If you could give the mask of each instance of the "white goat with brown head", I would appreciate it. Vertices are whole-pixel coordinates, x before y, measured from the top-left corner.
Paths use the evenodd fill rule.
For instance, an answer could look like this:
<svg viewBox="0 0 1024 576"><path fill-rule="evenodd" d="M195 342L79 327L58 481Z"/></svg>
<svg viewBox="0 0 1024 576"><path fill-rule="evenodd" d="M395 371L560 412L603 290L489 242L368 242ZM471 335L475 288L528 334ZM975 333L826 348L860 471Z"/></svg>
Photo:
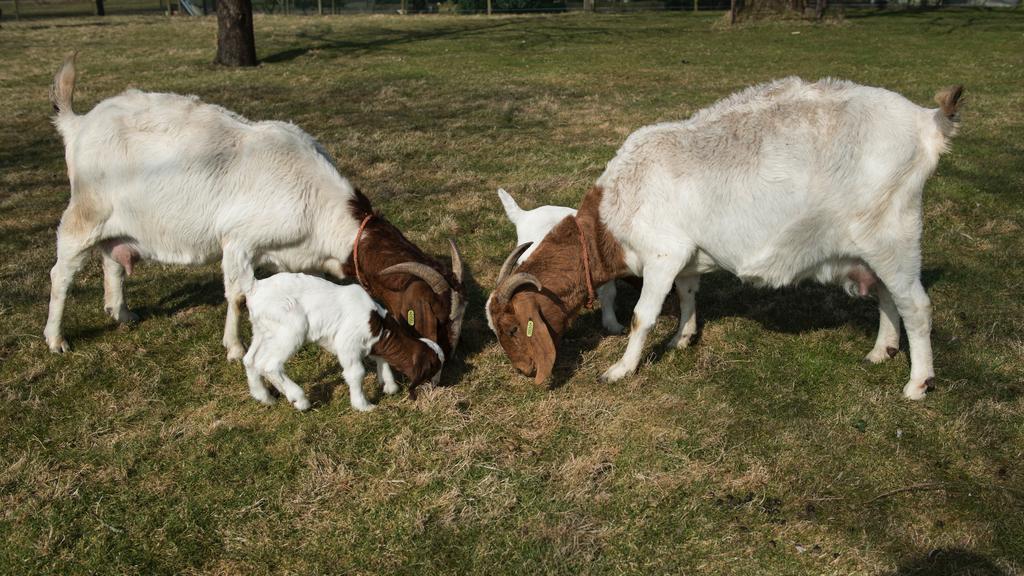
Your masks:
<svg viewBox="0 0 1024 576"><path fill-rule="evenodd" d="M457 343L465 305L461 260L452 242L452 272L414 246L396 228L374 212L368 199L339 174L331 158L310 135L288 122L252 122L218 106L206 104L193 97L131 90L98 103L88 114L78 115L71 110L76 71L73 55L67 58L55 78L51 96L56 115L54 121L65 142L71 198L58 229L57 262L52 269L49 315L44 334L51 351L67 350L61 324L68 286L94 246L103 252L105 308L116 321L134 320L123 299L123 278L139 259L180 264L206 263L221 257L228 308L223 341L230 359L240 359L244 351L238 335L239 307L244 298L240 286L253 278L253 266L261 264L278 270L324 272L340 277L355 277L398 318L407 318L420 335L438 343L449 357Z"/></svg>
<svg viewBox="0 0 1024 576"><path fill-rule="evenodd" d="M500 343L517 369L542 383L552 371L559 339L596 284L625 275L643 276L643 289L635 310L625 356L602 375L604 381L615 381L636 370L645 340L672 286L680 298L681 323L669 346L686 347L696 333L695 294L701 273L723 268L754 284L778 287L809 279L847 284L855 293L877 293L881 317L877 340L867 359L877 364L898 351L900 317L907 325L912 369L903 393L910 399L922 399L934 374L930 338L930 301L920 281L923 187L956 130L962 87L953 87L936 94L939 109L923 108L890 91L830 79L812 83L790 78L746 89L698 112L687 121L646 126L630 136L585 198L577 215L558 224L514 273L511 265L525 247L521 247L506 261L489 309Z"/></svg>

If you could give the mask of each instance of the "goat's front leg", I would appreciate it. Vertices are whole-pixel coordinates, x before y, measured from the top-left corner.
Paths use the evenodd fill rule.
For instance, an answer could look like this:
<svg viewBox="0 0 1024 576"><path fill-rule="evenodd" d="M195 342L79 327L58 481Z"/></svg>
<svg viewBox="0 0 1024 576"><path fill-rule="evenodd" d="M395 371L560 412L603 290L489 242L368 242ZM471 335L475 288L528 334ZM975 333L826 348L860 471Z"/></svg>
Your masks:
<svg viewBox="0 0 1024 576"><path fill-rule="evenodd" d="M617 288L614 279L602 285L597 288L597 294L601 305L602 323L604 328L609 334L618 335L623 333L625 329L619 322L616 315L614 306L617 293Z"/></svg>
<svg viewBox="0 0 1024 576"><path fill-rule="evenodd" d="M656 321L668 292L672 286L674 279L687 259L669 261L664 257L644 267L643 286L640 298L635 308L627 348L622 358L600 377L601 382L614 382L633 372L638 365L646 338Z"/></svg>
<svg viewBox="0 0 1024 576"><path fill-rule="evenodd" d="M365 369L362 363L361 359L346 359L341 356L338 356L343 368L343 376L349 388L351 405L353 409L363 412L371 411L376 407L368 401L363 391L362 387L365 374Z"/></svg>
<svg viewBox="0 0 1024 576"><path fill-rule="evenodd" d="M124 284L125 269L122 264L113 258L108 251L104 250L103 255L104 289L104 311L119 323L130 323L138 321L138 316L129 310L124 300Z"/></svg>
<svg viewBox="0 0 1024 576"><path fill-rule="evenodd" d="M880 312L879 329L874 346L870 353L866 356L865 360L873 364L877 364L894 357L898 354L900 335L900 315L891 294L883 283L877 283L876 288Z"/></svg>
<svg viewBox="0 0 1024 576"><path fill-rule="evenodd" d="M378 378L383 384L383 393L390 395L396 394L399 390L399 387L395 380L392 370L389 364L381 358L377 357L373 357L376 364Z"/></svg>
<svg viewBox="0 0 1024 576"><path fill-rule="evenodd" d="M674 283L680 306L679 328L669 344L669 348L683 349L692 344L697 332L695 297L699 286L700 277L696 275L682 276L676 278Z"/></svg>
<svg viewBox="0 0 1024 576"><path fill-rule="evenodd" d="M227 302L227 312L223 340L223 344L227 350L227 359L231 361L240 360L245 352L239 337L240 310L244 297L244 288L252 286L255 281L255 277L251 261L251 257L248 253L226 244L223 250L222 266L224 277L225 295Z"/></svg>

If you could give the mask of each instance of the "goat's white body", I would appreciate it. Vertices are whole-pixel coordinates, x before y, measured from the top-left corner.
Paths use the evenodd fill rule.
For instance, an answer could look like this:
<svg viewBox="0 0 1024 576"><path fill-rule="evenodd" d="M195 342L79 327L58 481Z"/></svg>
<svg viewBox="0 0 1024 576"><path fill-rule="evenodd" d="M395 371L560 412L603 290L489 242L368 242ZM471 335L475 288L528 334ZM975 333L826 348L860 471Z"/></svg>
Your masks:
<svg viewBox="0 0 1024 576"><path fill-rule="evenodd" d="M86 249L99 243L104 250L106 308L116 320L132 319L121 294L124 270L115 255L132 251L144 259L177 264L198 264L223 258L225 289L229 304L224 341L231 359L240 357L243 351L237 333L237 317L243 283L252 281L254 264L268 264L279 270L324 271L342 277L341 264L350 255L359 224L350 213L348 203L355 195L352 187L313 138L292 124L280 122L252 122L218 106L206 104L193 97L131 90L103 101L83 116L62 109L54 120L65 141L72 196L58 232L58 262L51 274L54 284L46 336L52 350L65 348L60 325L66 286L82 263Z"/></svg>
<svg viewBox="0 0 1024 576"><path fill-rule="evenodd" d="M300 410L308 409L309 403L302 390L283 373L284 363L306 342L315 342L337 356L348 384L353 409L367 411L373 408L361 390L365 373L362 363L381 336L371 332L370 317L374 313L383 318L388 312L373 300L363 288L357 285L338 285L321 278L303 274L280 273L254 283L245 295L253 332L252 344L243 359L252 396L262 402L269 404L273 401L261 381L261 376L267 378ZM384 392L393 393L398 389L389 366L382 359L377 359L378 374L385 383Z"/></svg>
<svg viewBox="0 0 1024 576"><path fill-rule="evenodd" d="M527 243L532 243L516 262L521 263L527 259L539 245L544 238L556 225L567 217L576 217L577 210L566 207L546 205L529 210L522 210L511 195L503 189L499 189L498 194L508 218L514 224L517 234L517 246ZM625 329L618 321L614 308L614 303L617 292L615 282L611 281L598 287L597 292L601 303L602 323L605 329L611 334L621 334ZM493 323L490 317L490 297L485 305L489 326L494 330Z"/></svg>
<svg viewBox="0 0 1024 576"><path fill-rule="evenodd" d="M599 215L623 248L628 269L644 278L644 289L637 310L641 325L652 324L665 292L675 283L681 299L696 290L695 278L701 273L723 268L754 284L778 287L808 279L846 283L850 274L877 274L883 317L878 342L868 359L882 361L888 348L898 345L899 324L892 298L907 322L914 368L906 392L909 397L923 397L925 381L932 376L929 302L919 283L922 187L935 168L954 126L936 110L919 107L894 92L838 81L807 82L792 77L745 90L699 112L686 121L649 126L632 133L596 183L604 190ZM635 330L624 358L605 374L607 380L616 380L635 369L647 329ZM684 312L683 319L695 333L696 321ZM685 335L682 323L675 342Z"/></svg>

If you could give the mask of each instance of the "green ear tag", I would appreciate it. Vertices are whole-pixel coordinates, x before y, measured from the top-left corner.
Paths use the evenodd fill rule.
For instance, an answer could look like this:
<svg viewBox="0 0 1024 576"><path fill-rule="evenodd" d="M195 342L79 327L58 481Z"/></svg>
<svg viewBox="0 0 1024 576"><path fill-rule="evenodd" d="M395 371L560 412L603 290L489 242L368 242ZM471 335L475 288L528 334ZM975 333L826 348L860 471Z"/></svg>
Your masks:
<svg viewBox="0 0 1024 576"><path fill-rule="evenodd" d="M414 326L415 324L415 315L414 310L410 309L409 309L407 313L407 321L410 326Z"/></svg>
<svg viewBox="0 0 1024 576"><path fill-rule="evenodd" d="M534 328L534 322L530 319L527 324L527 337L531 337L533 336Z"/></svg>

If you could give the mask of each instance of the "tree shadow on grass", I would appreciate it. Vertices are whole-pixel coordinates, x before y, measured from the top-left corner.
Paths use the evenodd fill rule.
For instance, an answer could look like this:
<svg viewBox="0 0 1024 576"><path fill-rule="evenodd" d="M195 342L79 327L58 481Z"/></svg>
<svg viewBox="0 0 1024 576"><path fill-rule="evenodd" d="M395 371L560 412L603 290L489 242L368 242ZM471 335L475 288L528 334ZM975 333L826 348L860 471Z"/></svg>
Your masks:
<svg viewBox="0 0 1024 576"><path fill-rule="evenodd" d="M512 25L514 21L504 21L478 25L440 26L427 29L407 30L379 29L375 30L372 38L364 40L342 40L320 33L301 32L297 35L299 39L309 43L307 46L285 50L261 58L261 62L271 64L286 62L302 56L314 50L340 52L367 52L389 47L442 38L454 39L482 34Z"/></svg>
<svg viewBox="0 0 1024 576"><path fill-rule="evenodd" d="M482 23L478 21L468 21L453 25L443 25L433 26L428 29L401 29L377 28L371 31L368 37L360 39L340 39L331 35L333 31L327 33L306 31L297 34L297 38L307 45L280 51L261 58L261 63L274 64L290 61L315 51L355 54L366 53L403 45L443 38L450 40L483 37L505 29L528 35L533 44L547 44L556 40L577 40L590 36L603 36L611 33L606 29L594 27L587 28L558 26L557 34L545 32L542 26L547 20L540 16L526 24L521 20L504 20Z"/></svg>
<svg viewBox="0 0 1024 576"><path fill-rule="evenodd" d="M1004 576L1006 573L987 558L979 554L958 548L943 548L934 550L925 555L904 560L891 576Z"/></svg>

